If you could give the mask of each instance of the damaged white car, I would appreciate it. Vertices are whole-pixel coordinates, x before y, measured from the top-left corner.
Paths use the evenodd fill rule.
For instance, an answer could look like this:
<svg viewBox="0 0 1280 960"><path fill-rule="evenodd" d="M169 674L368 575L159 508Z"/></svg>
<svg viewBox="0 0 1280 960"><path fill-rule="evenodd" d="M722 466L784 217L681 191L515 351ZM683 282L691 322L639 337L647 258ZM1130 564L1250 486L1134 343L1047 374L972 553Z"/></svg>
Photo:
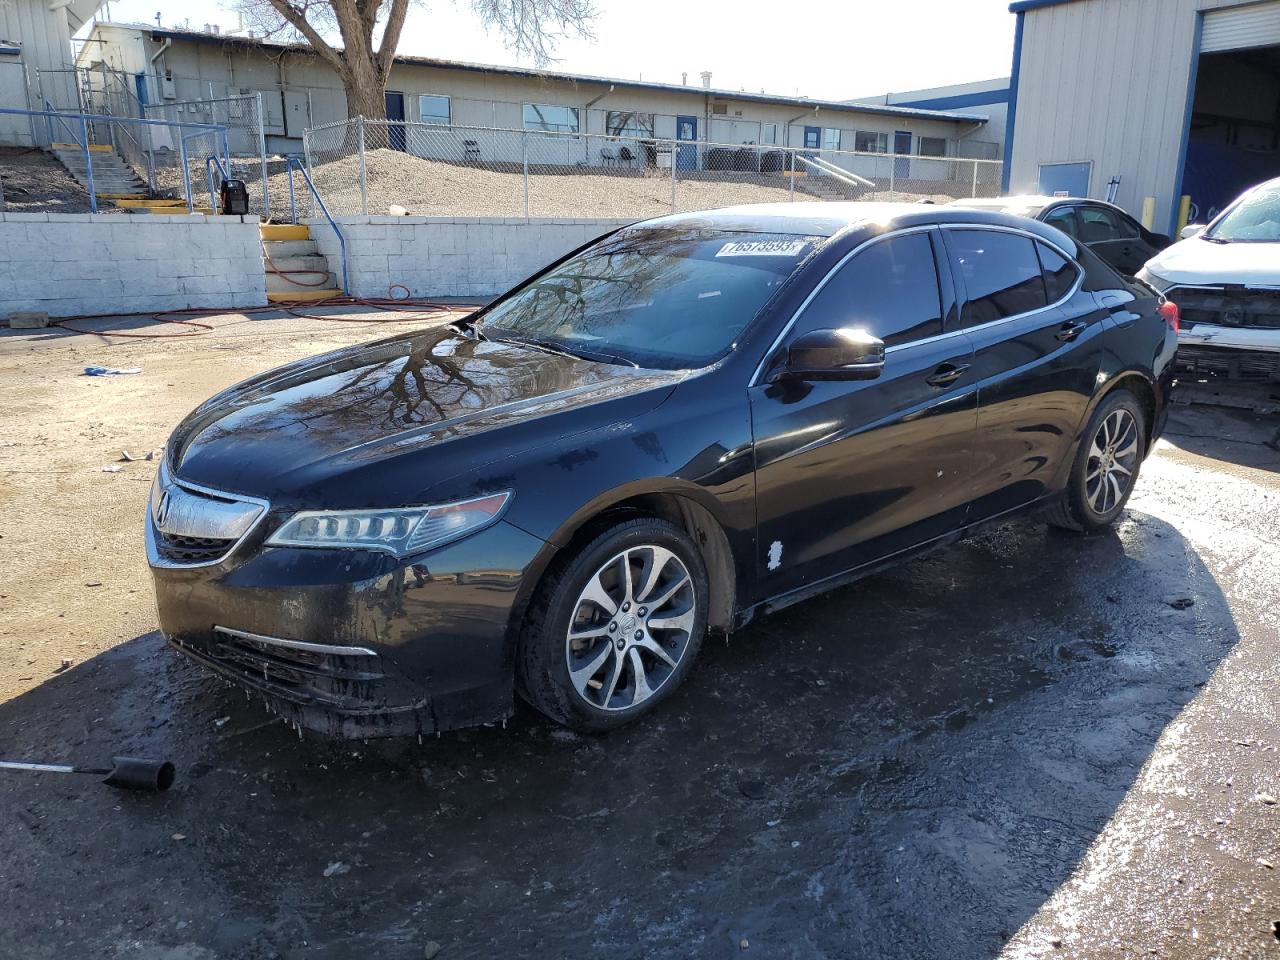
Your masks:
<svg viewBox="0 0 1280 960"><path fill-rule="evenodd" d="M1195 372L1249 380L1280 381L1280 178L1257 185L1235 201L1206 227L1190 226L1182 233L1185 238L1149 261L1137 276L1175 302L1180 309L1179 364Z"/></svg>

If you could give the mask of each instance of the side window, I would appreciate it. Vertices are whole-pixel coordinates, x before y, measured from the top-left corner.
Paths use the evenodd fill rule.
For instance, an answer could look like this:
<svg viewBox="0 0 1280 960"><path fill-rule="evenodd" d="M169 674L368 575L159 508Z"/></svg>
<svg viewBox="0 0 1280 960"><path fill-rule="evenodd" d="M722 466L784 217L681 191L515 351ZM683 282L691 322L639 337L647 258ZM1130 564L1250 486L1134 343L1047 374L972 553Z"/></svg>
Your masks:
<svg viewBox="0 0 1280 960"><path fill-rule="evenodd" d="M961 312L961 327L969 327L1029 312L1046 306L1048 301L1034 242L1027 237L1009 233L979 230L955 230L948 233L954 272L962 279L966 294L966 301Z"/></svg>
<svg viewBox="0 0 1280 960"><path fill-rule="evenodd" d="M1074 213L1074 208L1067 206L1053 209L1045 218L1043 222L1060 230L1070 236L1075 237L1078 233Z"/></svg>
<svg viewBox="0 0 1280 960"><path fill-rule="evenodd" d="M824 328L861 328L892 346L942 333L942 316L937 272L930 239L927 233L914 233L892 238L872 244L847 262L826 284L804 310L796 326L796 334Z"/></svg>
<svg viewBox="0 0 1280 960"><path fill-rule="evenodd" d="M1039 254L1048 299L1050 303L1055 303L1065 297L1075 283L1079 273L1077 267L1055 250L1039 242L1036 246Z"/></svg>
<svg viewBox="0 0 1280 960"><path fill-rule="evenodd" d="M1084 243L1089 244L1121 239L1123 235L1118 220L1110 211L1096 207L1081 207L1079 211L1081 225L1079 239Z"/></svg>

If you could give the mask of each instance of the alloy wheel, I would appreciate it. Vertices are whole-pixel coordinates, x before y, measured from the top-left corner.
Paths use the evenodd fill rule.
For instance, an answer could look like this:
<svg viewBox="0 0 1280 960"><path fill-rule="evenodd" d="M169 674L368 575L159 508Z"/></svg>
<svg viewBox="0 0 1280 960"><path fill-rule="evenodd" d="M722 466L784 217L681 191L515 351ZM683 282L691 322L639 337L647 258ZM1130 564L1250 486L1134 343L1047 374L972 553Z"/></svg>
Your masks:
<svg viewBox="0 0 1280 960"><path fill-rule="evenodd" d="M684 562L673 551L657 545L643 545L624 549L599 568L582 589L576 601L566 636L566 657L571 683L581 698L595 708L608 711L628 710L653 696L672 678L688 648L697 613L693 580Z"/></svg>
<svg viewBox="0 0 1280 960"><path fill-rule="evenodd" d="M1113 510L1123 499L1133 482L1139 454L1138 446L1139 432L1135 418L1129 410L1119 407L1104 418L1092 440L1085 470L1085 497L1093 511L1101 517Z"/></svg>

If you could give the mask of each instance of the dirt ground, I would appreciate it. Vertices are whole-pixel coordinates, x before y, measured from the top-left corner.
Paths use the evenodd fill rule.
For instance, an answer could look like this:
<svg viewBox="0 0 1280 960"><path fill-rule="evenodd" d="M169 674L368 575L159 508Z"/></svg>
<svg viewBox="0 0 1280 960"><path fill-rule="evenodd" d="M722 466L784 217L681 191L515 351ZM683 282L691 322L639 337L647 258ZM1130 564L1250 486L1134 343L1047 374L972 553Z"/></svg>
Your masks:
<svg viewBox="0 0 1280 960"><path fill-rule="evenodd" d="M119 462L162 446L172 426L201 399L248 374L298 356L408 328L404 325L225 317L214 334L183 340L118 340L52 331L0 331L0 756L93 764L116 753L172 757L180 769L174 790L159 796L119 794L88 779L0 773L0 957L207 960L218 958L764 957L769 958L1280 958L1280 655L1280 452L1271 446L1280 418L1214 405L1179 405L1116 532L1082 540L1024 519L754 624L726 644L709 644L689 682L648 722L604 737L577 737L522 709L510 723L417 742L330 744L296 735L164 647L155 630L141 524L154 461ZM88 363L143 368L137 375L98 379L79 375Z"/></svg>
<svg viewBox="0 0 1280 960"><path fill-rule="evenodd" d="M37 148L0 147L0 212L88 213L90 209L87 193L51 154Z"/></svg>

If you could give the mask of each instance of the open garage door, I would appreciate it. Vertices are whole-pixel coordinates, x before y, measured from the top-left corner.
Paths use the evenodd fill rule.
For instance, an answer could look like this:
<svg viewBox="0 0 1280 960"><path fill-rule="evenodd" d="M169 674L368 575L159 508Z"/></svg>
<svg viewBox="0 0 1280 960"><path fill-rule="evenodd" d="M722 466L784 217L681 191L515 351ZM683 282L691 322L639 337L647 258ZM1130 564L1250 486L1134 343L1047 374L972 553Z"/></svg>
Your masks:
<svg viewBox="0 0 1280 960"><path fill-rule="evenodd" d="M1182 193L1192 197L1191 221L1204 223L1247 188L1265 179L1280 176L1280 0L1204 12Z"/></svg>

